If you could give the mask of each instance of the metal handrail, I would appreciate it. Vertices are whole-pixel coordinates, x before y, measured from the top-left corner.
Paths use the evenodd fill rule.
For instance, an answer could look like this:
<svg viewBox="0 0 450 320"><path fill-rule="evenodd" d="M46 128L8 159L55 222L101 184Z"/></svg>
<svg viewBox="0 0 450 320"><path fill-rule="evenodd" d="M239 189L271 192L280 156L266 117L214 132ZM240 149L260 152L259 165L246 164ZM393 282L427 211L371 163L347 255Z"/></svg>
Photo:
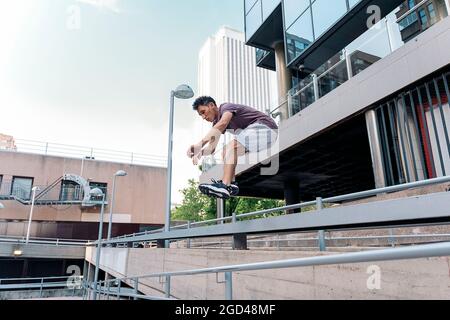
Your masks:
<svg viewBox="0 0 450 320"><path fill-rule="evenodd" d="M294 210L312 206L317 206L319 199L321 203L329 203L329 204L353 200L375 196L380 194L400 191L437 184L450 182L450 176L446 176L425 180L407 183L394 186L380 188L359 192L322 199L318 197L318 200L305 202L296 204L273 208L242 214L234 214L230 217L226 217L191 223L190 226L209 223L219 222L223 221L236 219L236 221L240 219L266 214L283 211ZM118 238L113 238L110 240L118 240L123 239L129 242L129 238L133 238L133 235L125 235ZM186 224L177 227L188 226ZM93 242L94 245L97 242Z"/></svg>
<svg viewBox="0 0 450 320"><path fill-rule="evenodd" d="M314 82L312 80L311 82L300 89L296 91L296 92L291 95L292 98L297 96L307 89L311 86L314 86Z"/></svg>
<svg viewBox="0 0 450 320"><path fill-rule="evenodd" d="M89 241L82 240L78 241L78 240L69 241L61 239L39 240L33 239L29 239L28 241L24 238L20 238L0 237L0 243L17 243L38 244L52 245L59 246L78 246L83 247L88 245Z"/></svg>
<svg viewBox="0 0 450 320"><path fill-rule="evenodd" d="M395 241L401 239L412 239L435 238L450 238L450 234L407 234L405 235L387 235L373 236L339 237L332 237L326 236L323 238L327 241L354 240L380 240L387 239ZM303 241L317 241L321 238L317 237L307 237L303 238L277 239L248 239L247 244L254 243L274 242L278 243L282 242ZM208 241L194 242L189 245L192 247L202 247L210 245L219 245L221 246L227 244L231 245L234 242L230 240L226 240L224 241ZM330 245L327 246L330 247Z"/></svg>
<svg viewBox="0 0 450 320"><path fill-rule="evenodd" d="M41 240L51 240L60 241L80 242L89 242L89 240L85 239L76 239L58 238L54 238L36 237L31 237L28 239ZM1 237L5 238L20 239L25 239L25 236L13 236L3 235L5 236L0 236Z"/></svg>
<svg viewBox="0 0 450 320"><path fill-rule="evenodd" d="M321 79L327 75L332 71L336 69L337 67L346 62L346 58L345 58L341 60L328 69L317 77L317 80L319 80Z"/></svg>
<svg viewBox="0 0 450 320"><path fill-rule="evenodd" d="M45 280L51 280L62 279L79 278L83 278L83 276L56 276L52 277L41 277L23 278L6 278L0 279L0 283L7 281L27 281L40 280L38 281Z"/></svg>
<svg viewBox="0 0 450 320"><path fill-rule="evenodd" d="M45 155L66 156L91 160L96 161L109 161L124 162L134 164L140 164L152 166L165 166L167 159L163 156L144 154L106 149L88 147L46 142L31 140L19 139L15 139L16 147L17 148L11 149L0 148L0 151L8 152L25 153L41 154ZM100 159L92 159L97 156Z"/></svg>
<svg viewBox="0 0 450 320"><path fill-rule="evenodd" d="M450 242L431 244L385 249L380 249L361 252L357 252L320 256L272 261L233 265L177 271L154 273L148 275L120 278L104 281L100 281L93 285L95 289L100 284L105 284L129 281L133 281L139 285L139 279L158 278L178 276L184 276L217 273L224 273L229 275L226 279L227 293L232 288L231 284L232 278L230 273L235 272L251 271L262 270L288 268L339 264L362 263L380 261L413 259L446 256L450 256ZM230 299L231 295L227 294Z"/></svg>

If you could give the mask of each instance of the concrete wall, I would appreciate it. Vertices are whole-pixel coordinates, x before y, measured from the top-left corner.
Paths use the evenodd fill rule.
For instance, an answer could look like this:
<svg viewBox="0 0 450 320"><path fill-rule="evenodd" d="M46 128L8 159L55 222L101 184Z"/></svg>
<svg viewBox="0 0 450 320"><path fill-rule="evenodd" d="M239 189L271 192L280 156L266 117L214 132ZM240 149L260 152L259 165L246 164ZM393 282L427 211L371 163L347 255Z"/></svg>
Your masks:
<svg viewBox="0 0 450 320"><path fill-rule="evenodd" d="M450 257L442 258L417 259L413 260L310 267L257 271L237 272L233 274L233 298L254 300L269 299L450 299ZM104 248L102 252L101 268L115 277L147 275L155 272L184 270L256 262L316 256L321 253L294 251L285 252L178 249L126 249ZM171 282L173 296L180 299L224 299L225 293L224 284L217 283L215 274L190 276L172 277ZM138 288L146 294L162 296L163 284L157 279L142 279ZM370 267L374 265L380 267L380 289L368 289L367 283L373 278ZM95 262L95 248L87 248L86 259ZM223 274L219 274L219 281L223 281Z"/></svg>
<svg viewBox="0 0 450 320"><path fill-rule="evenodd" d="M111 201L113 174L119 170L124 170L129 174L125 177L117 177L116 182L116 195L114 205L113 222L118 223L145 224L164 224L164 209L166 177L166 168L160 168L91 160L85 160L77 159L21 153L0 151L0 173L3 177L3 182L12 181L12 176L34 177L34 185L41 186L49 185L65 173L77 174L91 181L106 183L108 191L107 200ZM43 206L36 207L33 216L33 221L99 222L99 208L83 209L78 205L71 206ZM6 208L0 211L0 220L27 220L29 215L30 207L14 201L2 201ZM107 221L109 212L109 204L105 208L104 220Z"/></svg>

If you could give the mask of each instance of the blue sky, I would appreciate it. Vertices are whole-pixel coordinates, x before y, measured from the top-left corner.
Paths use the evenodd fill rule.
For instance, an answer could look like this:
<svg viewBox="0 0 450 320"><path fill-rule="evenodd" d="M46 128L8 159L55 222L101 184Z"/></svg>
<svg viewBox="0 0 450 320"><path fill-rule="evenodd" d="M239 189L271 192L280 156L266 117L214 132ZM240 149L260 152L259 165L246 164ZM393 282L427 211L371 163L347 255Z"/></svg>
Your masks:
<svg viewBox="0 0 450 320"><path fill-rule="evenodd" d="M160 155L165 155L167 151L167 126L169 93L171 89L182 83L190 84L195 90L197 86L197 63L198 51L206 39L224 25L243 31L243 0L194 0L190 1L176 0L11 0L2 2L0 10L0 100L1 119L0 132L20 138ZM190 109L191 101L177 101L176 108L174 146L174 192L184 186L188 178L197 177L199 172L183 154L190 142L195 142L207 128ZM174 195L174 201L181 201L180 195Z"/></svg>

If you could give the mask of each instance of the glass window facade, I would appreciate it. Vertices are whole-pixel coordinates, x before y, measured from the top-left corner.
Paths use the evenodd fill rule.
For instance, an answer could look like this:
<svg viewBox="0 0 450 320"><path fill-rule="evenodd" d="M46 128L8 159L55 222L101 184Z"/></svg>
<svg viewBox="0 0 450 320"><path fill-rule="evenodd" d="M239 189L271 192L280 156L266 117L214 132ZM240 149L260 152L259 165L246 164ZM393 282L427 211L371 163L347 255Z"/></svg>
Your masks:
<svg viewBox="0 0 450 320"><path fill-rule="evenodd" d="M257 1L250 10L247 14L245 18L246 37L247 41L256 31L262 23L261 1Z"/></svg>
<svg viewBox="0 0 450 320"><path fill-rule="evenodd" d="M309 45L315 41L337 22L353 7L362 0L335 0L331 1L327 0L283 0L284 20L284 25L286 38L287 56L287 62L288 64L295 60Z"/></svg>
<svg viewBox="0 0 450 320"><path fill-rule="evenodd" d="M274 11L281 2L281 0L245 0L245 29L246 39L249 40L262 24Z"/></svg>

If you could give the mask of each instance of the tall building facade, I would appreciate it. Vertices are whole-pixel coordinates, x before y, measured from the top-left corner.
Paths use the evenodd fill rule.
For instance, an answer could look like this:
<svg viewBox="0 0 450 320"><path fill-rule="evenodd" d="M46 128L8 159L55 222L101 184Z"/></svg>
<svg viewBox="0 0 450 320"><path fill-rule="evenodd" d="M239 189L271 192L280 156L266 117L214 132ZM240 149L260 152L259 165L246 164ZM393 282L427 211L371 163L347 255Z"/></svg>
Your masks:
<svg viewBox="0 0 450 320"><path fill-rule="evenodd" d="M198 77L198 95L208 95L214 97L217 103L230 102L247 105L251 106L261 111L266 112L273 105L272 101L273 99L272 88L274 84L273 78L274 73L256 66L256 49L245 44L245 37L243 33L232 29L228 27L223 27L213 36L209 37L199 52Z"/></svg>

